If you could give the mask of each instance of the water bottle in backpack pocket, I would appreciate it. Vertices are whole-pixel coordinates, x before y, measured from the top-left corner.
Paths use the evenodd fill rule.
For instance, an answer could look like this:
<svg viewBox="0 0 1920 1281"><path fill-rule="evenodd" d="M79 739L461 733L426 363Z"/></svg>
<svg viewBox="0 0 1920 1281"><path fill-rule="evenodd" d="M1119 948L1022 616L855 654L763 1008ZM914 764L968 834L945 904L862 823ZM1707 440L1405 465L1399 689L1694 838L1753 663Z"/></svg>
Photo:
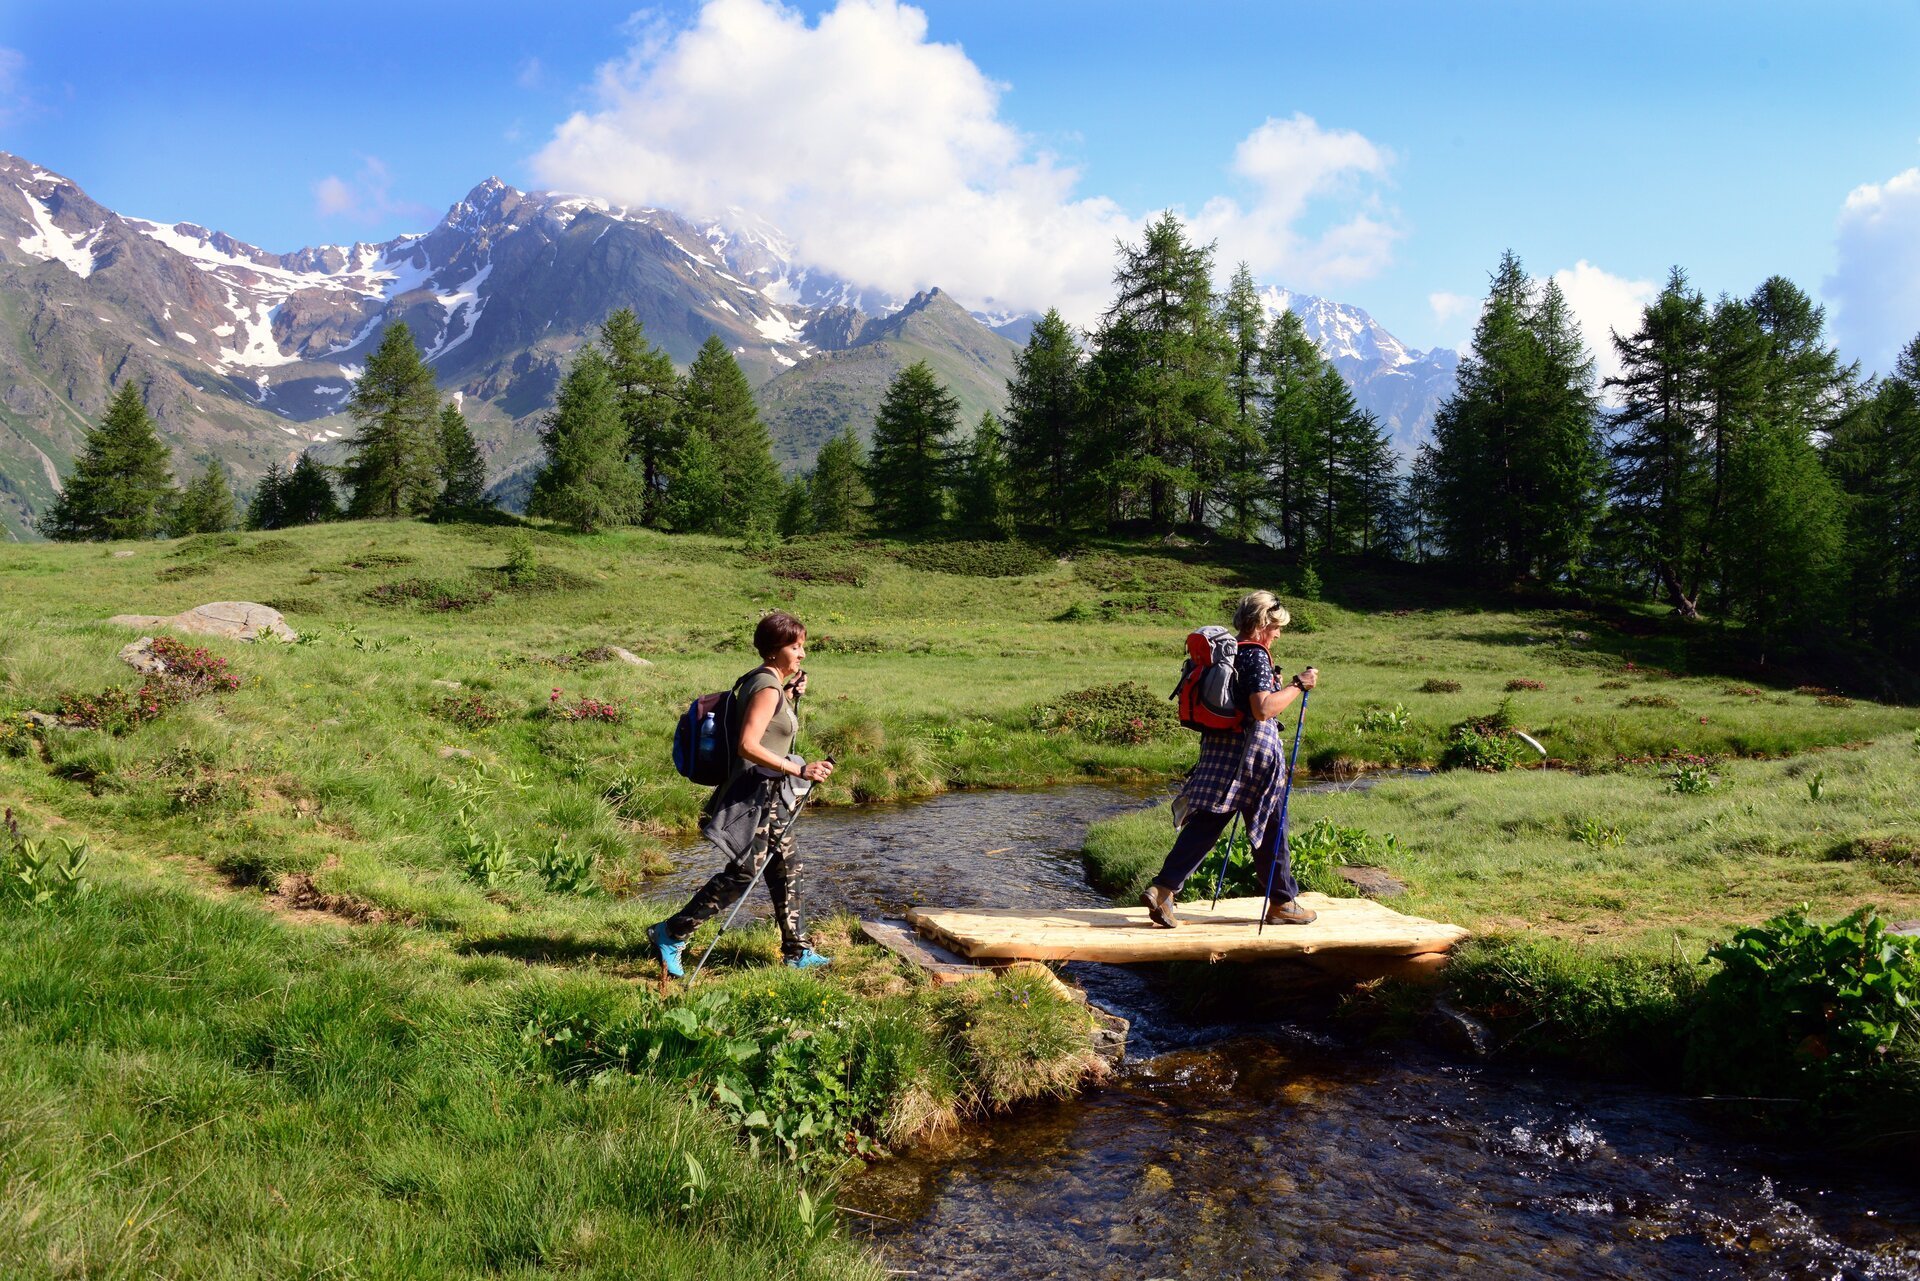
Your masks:
<svg viewBox="0 0 1920 1281"><path fill-rule="evenodd" d="M1189 634L1186 643L1188 654L1171 700L1176 702L1178 718L1183 726L1202 732L1240 732L1246 724L1236 700L1236 660L1238 643L1232 632L1221 626L1206 626Z"/></svg>
<svg viewBox="0 0 1920 1281"><path fill-rule="evenodd" d="M731 773L734 750L732 725L736 685L733 689L703 695L693 700L676 725L672 749L673 765L681 775L701 786L716 787L726 782Z"/></svg>

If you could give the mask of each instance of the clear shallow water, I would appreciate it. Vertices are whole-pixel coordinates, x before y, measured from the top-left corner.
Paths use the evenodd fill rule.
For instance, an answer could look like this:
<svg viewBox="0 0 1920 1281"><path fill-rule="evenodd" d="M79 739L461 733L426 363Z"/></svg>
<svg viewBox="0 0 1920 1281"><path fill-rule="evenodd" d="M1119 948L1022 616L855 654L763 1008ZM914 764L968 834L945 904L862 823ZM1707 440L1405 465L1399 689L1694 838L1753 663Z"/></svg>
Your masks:
<svg viewBox="0 0 1920 1281"><path fill-rule="evenodd" d="M1742 1136L1697 1103L1640 1089L1500 1066L1458 1064L1414 1049L1359 1050L1306 1024L1212 1022L1188 1015L1154 973L1074 964L1068 971L1098 1002L1133 1021L1129 1065L1111 1085L1063 1103L1025 1107L921 1151L870 1166L842 1187L842 1204L884 1218L849 1217L893 1270L920 1277L973 1278L1563 1277L1920 1278L1920 1181L1890 1157L1845 1160ZM809 911L897 912L915 903L1084 904L1105 901L1084 882L1078 851L1088 823L1156 801L1162 793L1072 786L1037 792L960 792L909 805L811 811L802 822ZM681 899L713 871L715 855L694 848L656 894Z"/></svg>

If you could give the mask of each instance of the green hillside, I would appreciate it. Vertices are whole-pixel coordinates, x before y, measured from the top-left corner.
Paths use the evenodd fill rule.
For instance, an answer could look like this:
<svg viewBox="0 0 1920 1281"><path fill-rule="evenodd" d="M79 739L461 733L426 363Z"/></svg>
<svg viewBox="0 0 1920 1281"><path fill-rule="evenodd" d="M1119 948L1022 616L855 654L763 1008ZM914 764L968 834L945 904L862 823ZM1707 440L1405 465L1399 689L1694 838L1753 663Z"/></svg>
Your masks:
<svg viewBox="0 0 1920 1281"><path fill-rule="evenodd" d="M970 432L983 413L1002 413L1018 347L978 322L938 289L921 295L895 315L867 322L854 347L817 354L761 386L757 395L773 441L775 459L788 471L810 467L821 445L849 426L865 441L890 382L907 366L924 360L960 402L963 432Z"/></svg>

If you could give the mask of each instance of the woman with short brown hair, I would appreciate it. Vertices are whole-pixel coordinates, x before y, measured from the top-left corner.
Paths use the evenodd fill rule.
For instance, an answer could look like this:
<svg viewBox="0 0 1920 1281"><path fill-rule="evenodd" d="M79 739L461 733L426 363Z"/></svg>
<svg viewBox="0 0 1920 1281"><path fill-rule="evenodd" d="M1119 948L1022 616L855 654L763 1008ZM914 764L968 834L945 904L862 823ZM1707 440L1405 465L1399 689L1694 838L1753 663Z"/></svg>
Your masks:
<svg viewBox="0 0 1920 1281"><path fill-rule="evenodd" d="M775 611L761 618L753 642L763 661L734 685L734 718L740 727L732 773L712 794L702 812L701 832L729 860L678 913L648 930L666 974L681 977L680 957L686 941L701 923L738 901L758 876L764 875L788 966L804 969L831 963L811 947L801 919L797 888L804 870L793 839L793 824L809 787L834 773L831 760L808 762L791 751L798 732L797 706L807 687L804 625L791 613Z"/></svg>

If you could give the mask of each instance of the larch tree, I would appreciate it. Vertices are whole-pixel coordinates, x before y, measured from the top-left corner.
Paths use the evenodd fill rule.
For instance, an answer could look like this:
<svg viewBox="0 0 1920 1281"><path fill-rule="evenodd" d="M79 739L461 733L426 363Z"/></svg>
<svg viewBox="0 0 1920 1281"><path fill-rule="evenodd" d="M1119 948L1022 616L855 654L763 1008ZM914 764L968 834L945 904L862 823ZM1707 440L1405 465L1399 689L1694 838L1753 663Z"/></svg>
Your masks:
<svg viewBox="0 0 1920 1281"><path fill-rule="evenodd" d="M337 497L327 469L310 450L302 453L291 472L286 475L280 494L282 527L314 524L337 519L340 513Z"/></svg>
<svg viewBox="0 0 1920 1281"><path fill-rule="evenodd" d="M449 402L442 408L439 419L440 447L440 492L435 509L437 514L446 515L475 511L485 507L486 466L463 412L456 404Z"/></svg>
<svg viewBox="0 0 1920 1281"><path fill-rule="evenodd" d="M817 532L852 533L864 527L872 495L866 483L864 454L859 441L848 428L821 447L809 484L813 527Z"/></svg>
<svg viewBox="0 0 1920 1281"><path fill-rule="evenodd" d="M201 533L218 533L232 529L236 522L235 504L225 470L216 460L209 460L201 474L185 486L173 508L169 522L169 534L178 537Z"/></svg>
<svg viewBox="0 0 1920 1281"><path fill-rule="evenodd" d="M709 447L698 463L718 470L721 504L711 523L714 532L742 533L751 528L774 529L786 486L772 457L770 436L760 418L751 387L736 360L718 335L710 335L690 366L680 391L678 421L684 446L698 435ZM684 458L675 468L685 472L688 462Z"/></svg>
<svg viewBox="0 0 1920 1281"><path fill-rule="evenodd" d="M608 359L622 418L628 428L628 451L640 473L642 502L640 524L658 528L664 521L666 481L683 433L675 419L681 387L670 357L646 338L643 325L630 307L614 311L602 325L600 339Z"/></svg>
<svg viewBox="0 0 1920 1281"><path fill-rule="evenodd" d="M347 444L349 455L342 472L350 493L349 514L355 517L397 517L427 514L440 494L439 401L432 369L426 365L406 323L398 321L389 326L347 401L347 411L357 425Z"/></svg>
<svg viewBox="0 0 1920 1281"><path fill-rule="evenodd" d="M1072 331L1056 310L1051 310L1038 322L1016 360L1014 377L1008 381L1004 441L1017 516L1061 531L1088 524L1084 507L1089 452L1086 439L1088 412L1084 360Z"/></svg>
<svg viewBox="0 0 1920 1281"><path fill-rule="evenodd" d="M86 434L81 452L56 501L39 520L39 530L55 542L153 538L165 530L177 494L172 482L169 450L160 437L138 389L129 378L120 385L99 425Z"/></svg>
<svg viewBox="0 0 1920 1281"><path fill-rule="evenodd" d="M959 401L942 385L924 360L910 365L894 378L876 417L867 474L874 518L879 527L889 532L919 532L944 521L954 474L951 439L959 423Z"/></svg>
<svg viewBox="0 0 1920 1281"><path fill-rule="evenodd" d="M555 404L543 423L540 436L545 458L533 484L527 512L532 515L548 517L586 534L634 521L639 512L639 482L626 457L627 433L608 363L597 348L590 346L580 349L558 391Z"/></svg>
<svg viewBox="0 0 1920 1281"><path fill-rule="evenodd" d="M999 421L990 412L982 415L961 464L955 491L955 515L958 524L967 531L1003 538L1012 534L1012 511L1010 475Z"/></svg>

